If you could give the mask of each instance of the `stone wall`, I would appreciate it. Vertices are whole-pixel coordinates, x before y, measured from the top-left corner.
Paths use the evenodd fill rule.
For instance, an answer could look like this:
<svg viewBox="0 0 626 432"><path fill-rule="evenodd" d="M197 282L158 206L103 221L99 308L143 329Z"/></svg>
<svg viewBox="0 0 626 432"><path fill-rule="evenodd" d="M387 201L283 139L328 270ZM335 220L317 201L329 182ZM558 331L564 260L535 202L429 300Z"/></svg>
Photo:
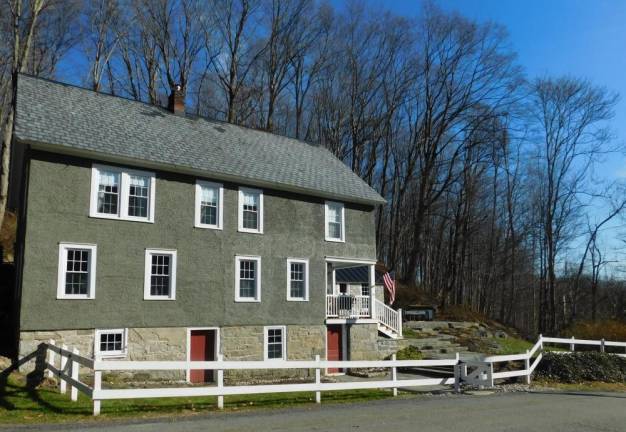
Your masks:
<svg viewBox="0 0 626 432"><path fill-rule="evenodd" d="M350 355L350 360L378 360L383 358L378 351L378 347L377 343L378 339L378 335L377 324L374 323L370 324L356 324L348 326L348 348Z"/></svg>
<svg viewBox="0 0 626 432"><path fill-rule="evenodd" d="M225 360L264 360L264 326L231 326L221 328L221 350ZM312 360L319 354L321 359L325 358L325 338L326 326L313 326L291 325L286 327L287 347L287 360ZM311 370L292 370L278 369L276 370L246 370L224 371L224 379L226 384L241 383L252 383L299 379L308 379L315 374Z"/></svg>
<svg viewBox="0 0 626 432"><path fill-rule="evenodd" d="M128 353L125 358L112 360L187 360L187 328L128 328ZM264 360L264 326L229 326L220 329L220 349L226 360ZM39 344L53 339L57 345L66 344L70 349L78 348L81 354L92 358L94 354L94 329L79 330L37 331L21 333L20 358L36 350ZM287 341L287 359L292 360L313 360L316 354L325 359L325 326L288 325L286 329ZM268 382L287 379L308 378L315 375L310 370L263 370L243 371L225 371L224 375L226 383L256 382ZM104 379L108 381L132 381L139 382L152 380L185 381L185 371L168 371L128 372L121 371L114 373L104 373ZM23 372L28 373L35 368L34 360L22 367ZM85 369L84 374L90 375Z"/></svg>

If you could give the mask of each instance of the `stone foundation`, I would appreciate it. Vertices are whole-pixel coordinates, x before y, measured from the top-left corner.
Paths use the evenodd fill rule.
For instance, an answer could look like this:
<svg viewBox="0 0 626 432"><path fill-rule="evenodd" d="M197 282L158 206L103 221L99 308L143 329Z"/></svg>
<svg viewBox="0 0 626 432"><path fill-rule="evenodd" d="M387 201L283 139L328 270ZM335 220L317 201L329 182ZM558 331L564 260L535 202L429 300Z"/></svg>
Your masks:
<svg viewBox="0 0 626 432"><path fill-rule="evenodd" d="M177 328L128 328L127 355L123 358L110 360L187 360L187 327ZM228 326L219 329L220 348L225 360L264 360L264 326ZM20 358L35 351L40 343L54 340L57 345L67 345L69 349L77 348L82 355L93 358L95 329L79 330L39 331L20 332ZM325 339L326 325L312 326L289 325L286 328L286 351L288 360L313 360L317 354L321 359L325 359ZM291 379L308 379L315 375L313 370L277 370L225 371L224 378L227 384L247 382L269 382ZM105 373L103 377L106 381L125 381L140 382L153 380L184 381L186 377L186 371L166 371L122 372ZM25 374L36 368L34 359L20 368ZM91 375L82 368L81 375Z"/></svg>
<svg viewBox="0 0 626 432"><path fill-rule="evenodd" d="M350 354L349 357L350 360L380 360L385 357L378 350L378 335L377 324L374 323L370 324L354 324L348 327L348 349Z"/></svg>

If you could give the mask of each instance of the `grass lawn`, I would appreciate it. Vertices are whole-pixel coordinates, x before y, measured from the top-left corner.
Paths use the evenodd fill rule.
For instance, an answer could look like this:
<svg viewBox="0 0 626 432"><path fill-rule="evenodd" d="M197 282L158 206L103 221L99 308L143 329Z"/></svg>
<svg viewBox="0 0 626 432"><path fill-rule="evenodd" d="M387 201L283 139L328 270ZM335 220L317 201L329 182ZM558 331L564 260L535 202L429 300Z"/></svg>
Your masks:
<svg viewBox="0 0 626 432"><path fill-rule="evenodd" d="M60 394L57 387L48 382L34 389L27 388L24 376L14 373L8 377L6 384L0 387L0 425L15 424L42 423L80 422L110 419L162 417L176 415L194 415L216 410L217 397L139 399L103 401L101 407L101 416L92 417L92 401L79 392L78 402L71 402L68 389L68 394ZM270 394L235 396L226 396L224 401L225 411L236 411L258 407L273 408L310 404L314 404L314 393L305 392L301 393ZM365 401L391 397L391 390L366 390L322 392L322 403L335 403Z"/></svg>

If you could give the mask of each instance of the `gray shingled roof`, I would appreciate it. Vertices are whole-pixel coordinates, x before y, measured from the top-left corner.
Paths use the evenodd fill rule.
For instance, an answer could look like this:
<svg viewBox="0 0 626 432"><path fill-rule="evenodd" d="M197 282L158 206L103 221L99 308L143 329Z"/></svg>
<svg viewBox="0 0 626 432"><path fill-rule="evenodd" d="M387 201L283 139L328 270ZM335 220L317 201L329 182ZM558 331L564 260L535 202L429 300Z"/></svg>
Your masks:
<svg viewBox="0 0 626 432"><path fill-rule="evenodd" d="M82 154L96 158L126 161L178 171L194 173L208 177L352 202L375 204L384 202L383 198L325 148L294 139L202 118L177 116L162 108L47 80L21 75L18 82L17 107L15 137L22 142L44 145L51 151Z"/></svg>

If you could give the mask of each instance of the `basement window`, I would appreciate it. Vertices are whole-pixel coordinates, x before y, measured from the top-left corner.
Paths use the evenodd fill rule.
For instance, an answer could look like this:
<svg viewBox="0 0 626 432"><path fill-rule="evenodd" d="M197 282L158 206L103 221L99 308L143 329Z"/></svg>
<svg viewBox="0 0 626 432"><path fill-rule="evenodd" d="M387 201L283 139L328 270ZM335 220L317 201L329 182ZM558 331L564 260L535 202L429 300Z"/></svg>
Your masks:
<svg viewBox="0 0 626 432"><path fill-rule="evenodd" d="M97 357L125 357L127 353L127 333L126 329L108 329L106 330L96 330L94 342L94 352Z"/></svg>
<svg viewBox="0 0 626 432"><path fill-rule="evenodd" d="M285 326L270 326L264 328L264 360L286 360L286 330Z"/></svg>
<svg viewBox="0 0 626 432"><path fill-rule="evenodd" d="M155 184L155 173L94 164L92 170L90 206L90 216L98 218L115 219L146 222L154 222Z"/></svg>

